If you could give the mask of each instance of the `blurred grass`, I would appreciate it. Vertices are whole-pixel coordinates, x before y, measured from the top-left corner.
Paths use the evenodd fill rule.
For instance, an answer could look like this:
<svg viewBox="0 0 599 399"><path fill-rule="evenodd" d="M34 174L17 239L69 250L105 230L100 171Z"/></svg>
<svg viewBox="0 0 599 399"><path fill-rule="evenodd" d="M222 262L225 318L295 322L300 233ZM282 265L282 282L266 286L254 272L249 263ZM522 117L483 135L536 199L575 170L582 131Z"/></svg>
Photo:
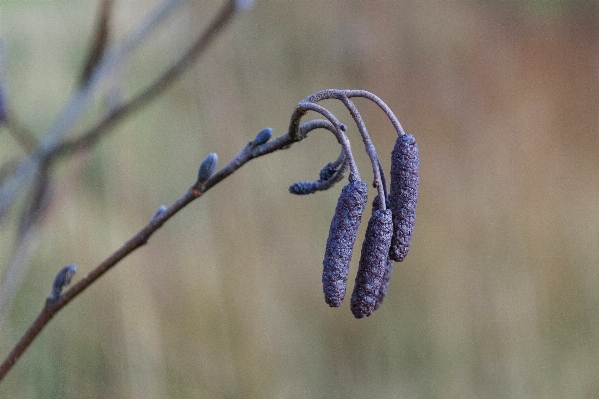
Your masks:
<svg viewBox="0 0 599 399"><path fill-rule="evenodd" d="M264 0L236 20L197 65L163 97L122 124L87 157L62 166L56 210L42 227L42 236L27 277L0 336L1 353L6 354L40 309L56 270L75 261L82 276L144 225L159 204L170 204L192 184L199 164L207 152L217 152L223 165L265 125L284 133L294 105L308 94L324 88L362 88L385 100L420 144L421 188L413 247L406 261L397 265L384 306L367 320L353 320L346 303L339 309L328 309L322 298L320 278L323 250L339 189L305 198L291 197L286 187L294 181L315 178L321 166L339 154L331 135L318 133L287 150L249 163L165 225L150 241L61 313L40 336L0 386L0 397L125 398L205 397L216 398L591 398L599 396L599 288L598 82L597 77L599 17L592 2L563 2L548 15L542 1L534 6L526 2L289 2ZM0 30L8 55L7 79L12 108L29 127L42 133L69 96L84 58L96 8L92 2L4 2L0 8ZM150 81L194 35L220 3L193 2L135 56L127 76L129 93ZM387 171L394 132L382 113L367 102L357 101ZM115 34L119 37L152 7L144 1L122 1L116 8ZM364 179L371 175L367 159L360 151L355 126L349 130ZM0 130L0 160L19 152L4 130ZM9 254L10 232L0 231L2 260ZM347 124L348 114L335 103L326 103Z"/></svg>

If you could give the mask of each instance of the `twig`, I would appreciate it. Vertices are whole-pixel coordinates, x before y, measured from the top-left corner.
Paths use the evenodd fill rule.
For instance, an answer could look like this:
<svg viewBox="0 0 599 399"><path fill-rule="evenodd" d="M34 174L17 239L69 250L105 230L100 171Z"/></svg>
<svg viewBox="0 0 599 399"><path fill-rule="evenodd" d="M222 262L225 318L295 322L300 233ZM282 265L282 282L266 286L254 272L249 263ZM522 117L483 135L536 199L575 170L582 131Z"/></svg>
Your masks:
<svg viewBox="0 0 599 399"><path fill-rule="evenodd" d="M93 70L100 60L103 55L109 39L109 24L114 2L113 0L103 0L101 4L95 33L94 34L87 59L80 78L80 85L86 84L90 77Z"/></svg>
<svg viewBox="0 0 599 399"><path fill-rule="evenodd" d="M356 169L351 171L350 180L359 178L356 165L352 158L348 140L343 133L347 126L340 123L332 113L319 105L305 100L298 104L294 110L290 124L290 130L285 134L273 140L260 145L255 145L251 141L232 159L217 172L208 177L209 173L200 173L198 181L189 188L185 194L169 207L158 212L150 219L149 223L111 255L102 262L69 289L62 294L53 286L53 292L32 324L0 365L0 382L6 375L15 363L48 323L58 312L103 275L127 256L138 248L146 244L151 236L167 221L190 203L204 194L212 187L225 179L251 160L278 150L289 148L293 143L303 140L312 129L325 128L333 132L341 145L350 167ZM321 120L311 121L300 126L301 117L311 110L324 115L327 121ZM346 98L348 91L326 91L333 93L341 99ZM344 163L340 156L336 163ZM211 154L216 165L216 155ZM355 112L351 112L355 119L361 120L355 116ZM384 205L384 194L380 200Z"/></svg>
<svg viewBox="0 0 599 399"><path fill-rule="evenodd" d="M104 55L90 76L86 84L76 90L52 125L44 134L38 145L33 152L19 163L14 172L0 187L0 222L20 191L31 182L39 167L53 157L51 153L60 143L63 137L67 134L89 104L100 84L125 62L127 58L143 41L153 31L181 4L183 0L164 0L130 35L121 45L117 45L106 50Z"/></svg>
<svg viewBox="0 0 599 399"><path fill-rule="evenodd" d="M166 71L147 88L127 103L112 111L102 119L93 127L77 138L64 142L49 150L44 157L53 160L73 152L82 147L87 147L94 144L116 123L125 117L139 109L155 98L171 85L175 80L179 78L186 69L194 63L220 31L224 28L231 19L236 9L235 1L229 0L222 8L210 24L201 34L190 48Z"/></svg>
<svg viewBox="0 0 599 399"><path fill-rule="evenodd" d="M47 302L43 309L0 366L0 382L15 363L47 324L59 311L115 265L138 248L146 244L150 237L169 219L194 200L202 195L211 188L232 174L252 159L286 148L295 142L299 141L297 132L288 133L262 145L253 148L249 143L229 162L201 185L201 191L194 185L170 207L153 217L150 222L122 246L64 293L55 300ZM309 131L324 126L320 124L307 122L306 126L298 127L304 137Z"/></svg>

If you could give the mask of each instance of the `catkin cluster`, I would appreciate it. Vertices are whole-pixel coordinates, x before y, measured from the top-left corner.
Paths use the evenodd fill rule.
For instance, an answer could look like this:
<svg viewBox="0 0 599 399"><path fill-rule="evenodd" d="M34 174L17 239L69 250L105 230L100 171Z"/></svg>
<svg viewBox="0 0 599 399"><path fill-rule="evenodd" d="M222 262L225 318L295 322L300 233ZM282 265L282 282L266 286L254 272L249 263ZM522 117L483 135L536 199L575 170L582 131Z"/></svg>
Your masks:
<svg viewBox="0 0 599 399"><path fill-rule="evenodd" d="M373 202L373 210L366 231L362 247L360 260L350 304L350 309L356 318L367 317L382 304L387 291L394 261L404 261L410 246L414 225L417 200L419 159L417 146L414 137L409 134L400 134L392 151L390 191L387 195L383 171L377 158L381 176L374 186L383 185L385 197L384 202L378 194ZM352 254L357 232L367 200L367 184L357 178L351 173L349 182L342 190L331 223L324 256L322 281L325 300L331 307L339 307L344 299ZM290 186L289 191L298 195L314 193L332 186L323 184L338 172L339 168L330 162L321 172L319 180L312 182L298 182ZM353 159L351 154L345 154L348 160Z"/></svg>

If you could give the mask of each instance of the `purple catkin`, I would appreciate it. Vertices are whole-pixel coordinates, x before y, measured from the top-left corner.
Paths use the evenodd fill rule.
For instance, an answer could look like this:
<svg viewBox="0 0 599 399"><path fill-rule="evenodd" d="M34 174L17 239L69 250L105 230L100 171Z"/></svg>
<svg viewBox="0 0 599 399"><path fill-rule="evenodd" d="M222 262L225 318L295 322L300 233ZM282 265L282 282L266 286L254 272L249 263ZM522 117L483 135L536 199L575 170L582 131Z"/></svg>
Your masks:
<svg viewBox="0 0 599 399"><path fill-rule="evenodd" d="M362 247L362 252L351 301L350 307L353 314L356 318L361 318L369 316L374 310L376 306L388 259L389 250L393 233L393 227L392 214L390 210L375 210L370 218Z"/></svg>
<svg viewBox="0 0 599 399"><path fill-rule="evenodd" d="M374 310L378 309L382 303L386 294L389 285L390 279L393 269L394 262L391 258L387 258L384 274L383 275L381 284L374 308ZM380 197L377 195L373 201L373 206L372 204L373 211L380 210L381 208ZM389 200L387 197L386 202L386 207L389 208Z"/></svg>
<svg viewBox="0 0 599 399"><path fill-rule="evenodd" d="M293 194L299 195L303 195L315 193L317 191L316 187L315 182L303 181L301 182L297 182L293 184L289 187L289 192Z"/></svg>
<svg viewBox="0 0 599 399"><path fill-rule="evenodd" d="M389 254L390 258L396 261L403 261L409 251L414 225L417 200L419 179L418 175L419 161L417 145L413 136L409 134L405 134L398 138L392 152L390 194L389 193L390 207L393 217L393 228L394 232Z"/></svg>
<svg viewBox="0 0 599 399"><path fill-rule="evenodd" d="M330 180L337 171L337 170L334 166L334 164L330 162L322 168L319 174L319 179L323 181Z"/></svg>
<svg viewBox="0 0 599 399"><path fill-rule="evenodd" d="M323 274L322 278L325 301L332 307L340 306L345 296L346 286L353 247L363 211L366 206L368 186L362 181L352 181L342 189L330 227L323 264Z"/></svg>

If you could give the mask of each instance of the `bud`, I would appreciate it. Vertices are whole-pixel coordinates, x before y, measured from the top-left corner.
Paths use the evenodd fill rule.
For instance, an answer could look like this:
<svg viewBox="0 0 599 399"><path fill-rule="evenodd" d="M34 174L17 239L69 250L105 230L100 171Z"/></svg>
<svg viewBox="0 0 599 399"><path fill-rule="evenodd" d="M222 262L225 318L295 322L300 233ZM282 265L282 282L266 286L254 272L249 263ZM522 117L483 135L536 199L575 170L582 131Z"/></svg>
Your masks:
<svg viewBox="0 0 599 399"><path fill-rule="evenodd" d="M215 171L218 160L218 157L216 153L209 153L203 161L199 169L198 176L198 183L202 183L209 179Z"/></svg>
<svg viewBox="0 0 599 399"><path fill-rule="evenodd" d="M70 264L59 271L56 276L54 280L51 293L48 299L52 301L58 299L64 287L70 284L70 282L77 269L76 264Z"/></svg>
<svg viewBox="0 0 599 399"><path fill-rule="evenodd" d="M391 210L375 210L370 218L362 248L361 257L353 291L350 307L352 312L356 318L361 318L369 316L374 310L376 305L388 258L389 250L393 233L393 224Z"/></svg>
<svg viewBox="0 0 599 399"><path fill-rule="evenodd" d="M418 175L419 161L417 145L413 136L408 134L399 136L392 152L391 171L391 179L389 200L393 218L393 228L394 232L389 255L392 260L399 261L403 261L409 251L414 225L417 200L419 179Z"/></svg>
<svg viewBox="0 0 599 399"><path fill-rule="evenodd" d="M344 298L352 253L356 235L367 200L367 185L362 181L352 181L342 189L330 227L323 264L323 274L322 278L325 301L332 307L340 306Z"/></svg>
<svg viewBox="0 0 599 399"><path fill-rule="evenodd" d="M264 144L269 141L273 134L273 129L271 128L265 128L258 133L256 137L250 144L251 148Z"/></svg>
<svg viewBox="0 0 599 399"><path fill-rule="evenodd" d="M167 210L167 207L164 205L160 205L157 209L155 213L152 217L150 221L153 222L165 211Z"/></svg>

